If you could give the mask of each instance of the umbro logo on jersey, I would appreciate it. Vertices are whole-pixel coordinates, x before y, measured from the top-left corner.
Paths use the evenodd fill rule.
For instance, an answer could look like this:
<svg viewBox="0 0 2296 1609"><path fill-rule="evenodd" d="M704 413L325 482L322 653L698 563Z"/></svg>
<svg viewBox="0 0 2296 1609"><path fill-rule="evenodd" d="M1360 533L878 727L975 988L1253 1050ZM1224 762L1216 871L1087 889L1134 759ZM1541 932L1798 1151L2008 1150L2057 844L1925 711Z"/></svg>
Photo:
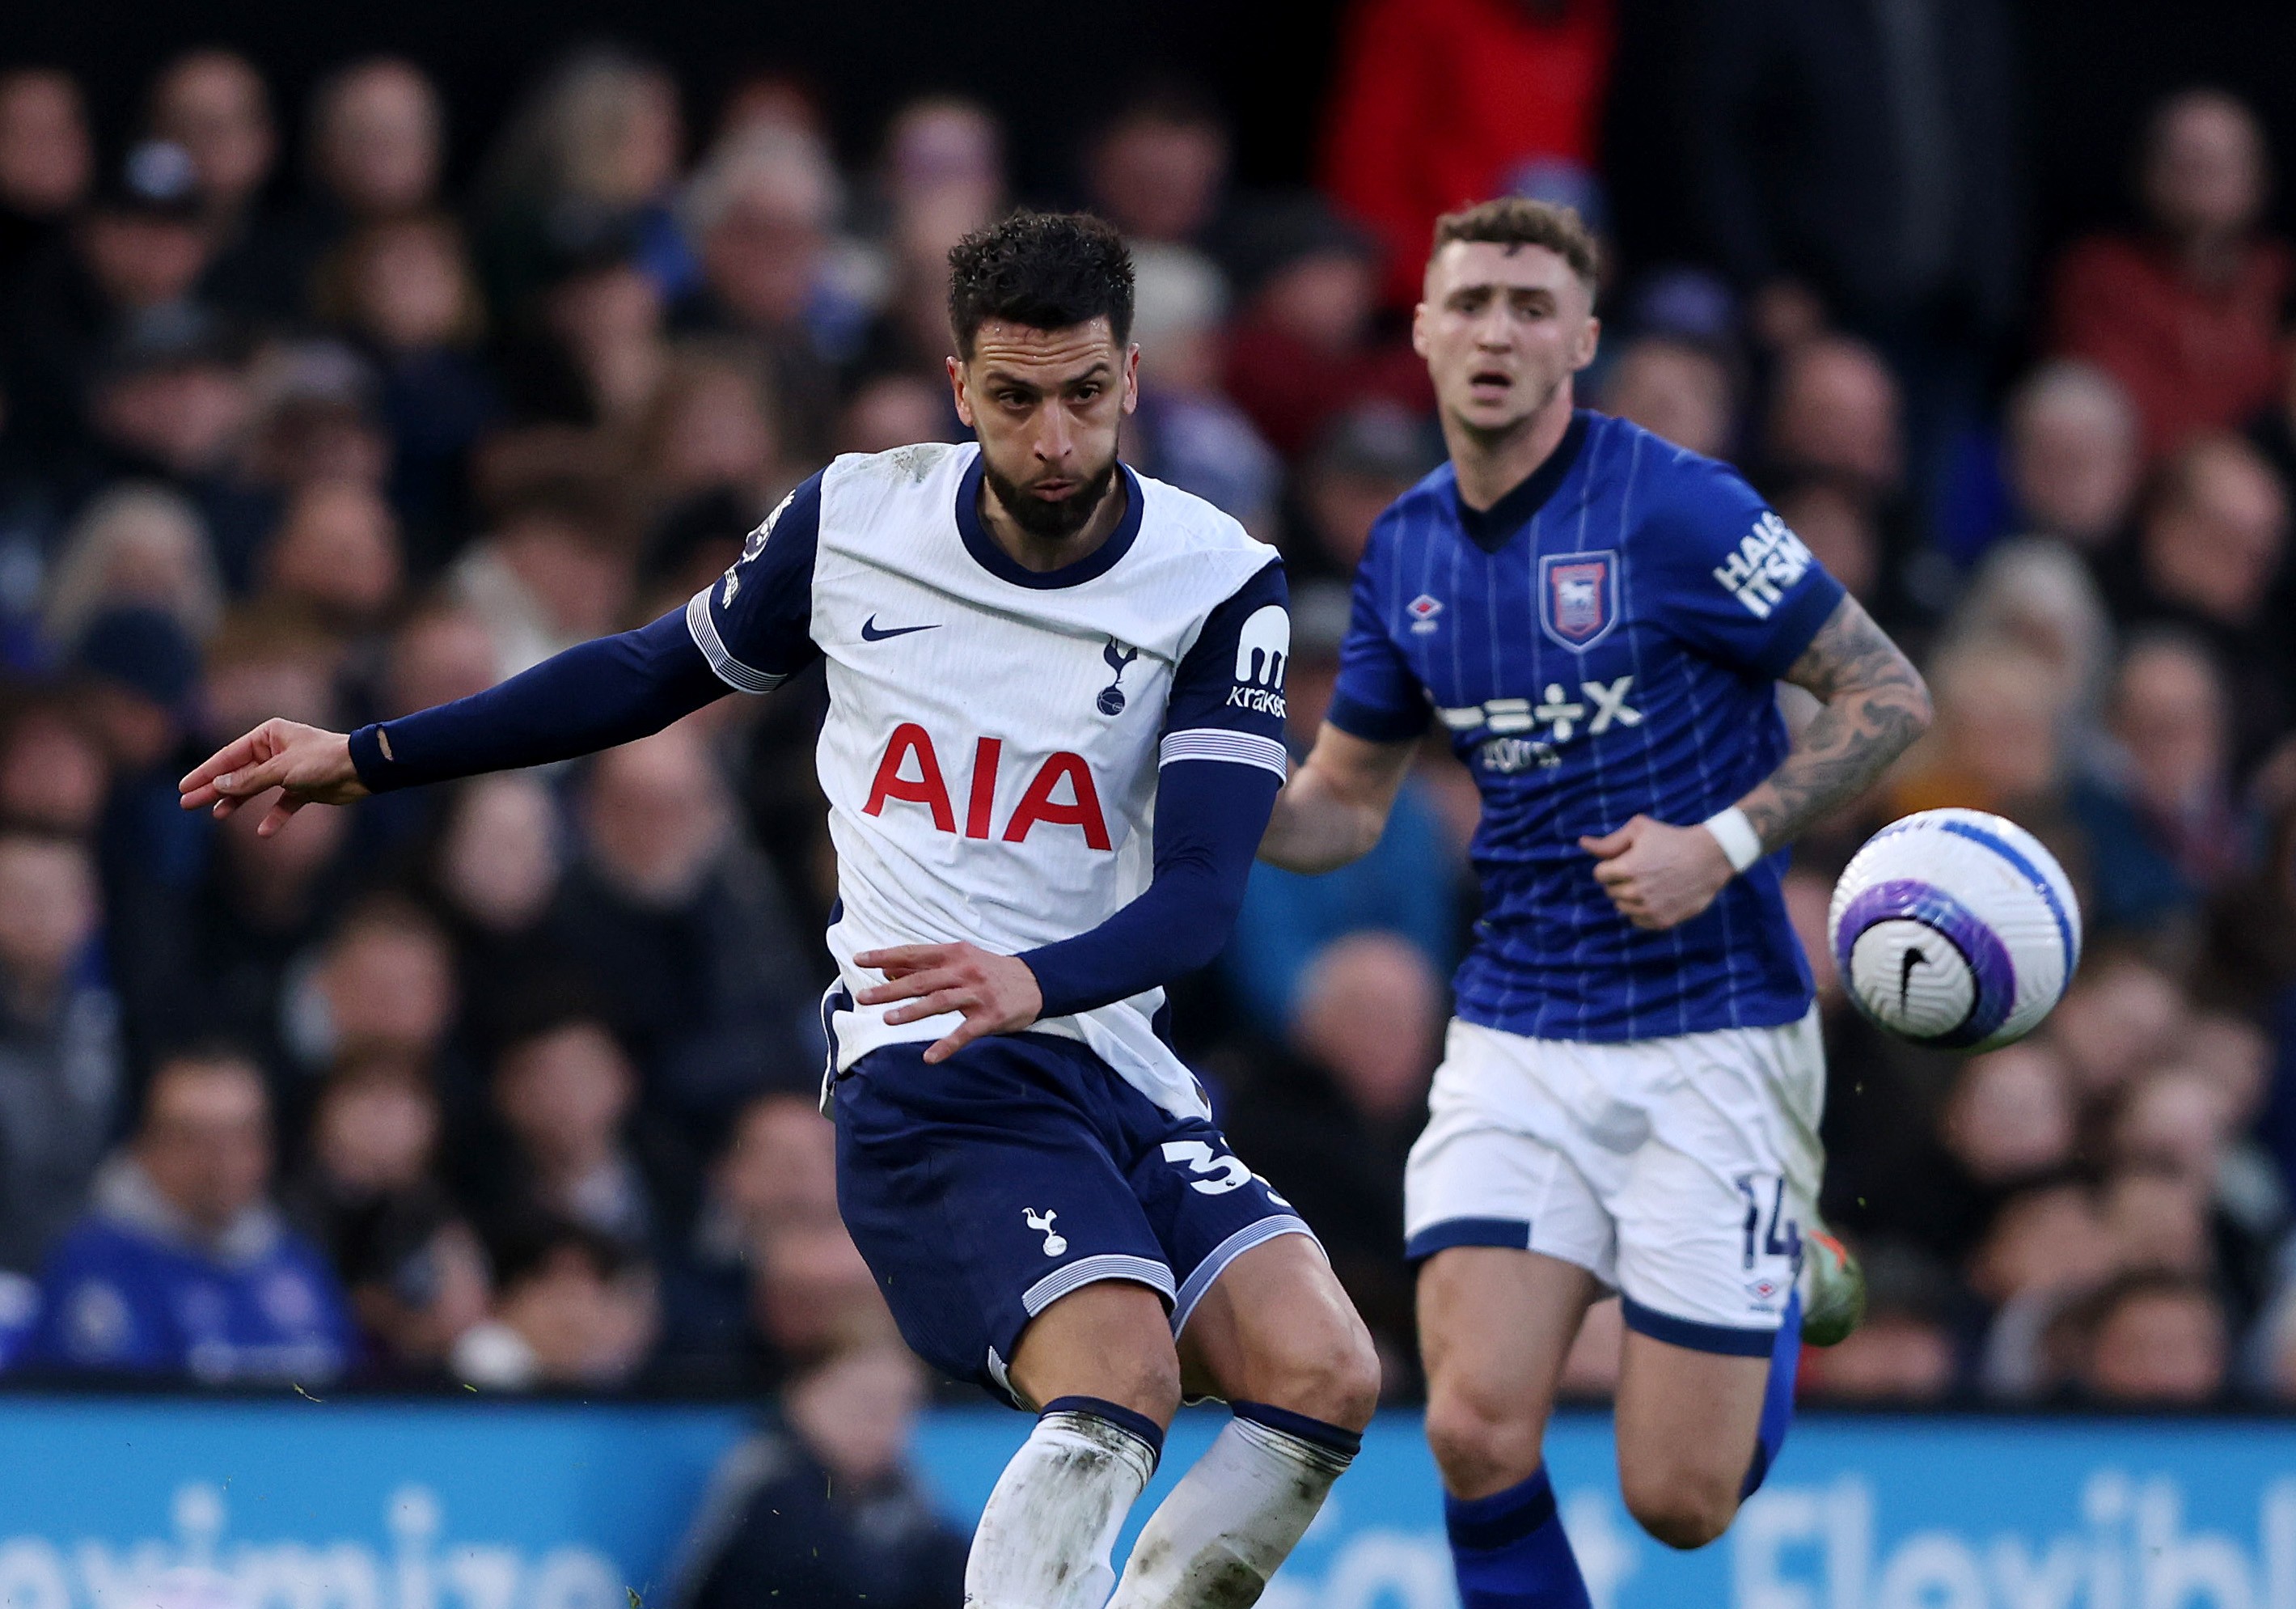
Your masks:
<svg viewBox="0 0 2296 1609"><path fill-rule="evenodd" d="M925 630L938 628L939 622L886 628L878 628L873 612L863 625L860 634L864 641L873 643Z"/></svg>
<svg viewBox="0 0 2296 1609"><path fill-rule="evenodd" d="M1444 607L1440 601L1427 594L1422 593L1411 600L1405 607L1413 619L1411 632L1420 635L1431 634L1437 628L1438 623L1435 617L1439 614Z"/></svg>

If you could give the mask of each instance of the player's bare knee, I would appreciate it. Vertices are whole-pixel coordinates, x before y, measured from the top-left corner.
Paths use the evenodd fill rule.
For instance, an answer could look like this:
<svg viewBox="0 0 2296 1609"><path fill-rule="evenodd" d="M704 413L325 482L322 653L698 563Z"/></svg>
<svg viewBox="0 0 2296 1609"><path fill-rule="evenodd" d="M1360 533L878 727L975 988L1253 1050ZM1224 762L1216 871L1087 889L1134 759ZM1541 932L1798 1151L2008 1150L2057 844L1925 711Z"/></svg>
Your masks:
<svg viewBox="0 0 2296 1609"><path fill-rule="evenodd" d="M1365 1427L1377 1409L1382 1383L1382 1370L1377 1350L1365 1326L1350 1308L1322 1332L1297 1366L1297 1389L1305 1404L1297 1410L1353 1431Z"/></svg>
<svg viewBox="0 0 2296 1609"><path fill-rule="evenodd" d="M1431 1391L1423 1429L1447 1489L1460 1497L1479 1497L1504 1490L1529 1477L1538 1466L1541 1448L1540 1424L1538 1416L1469 1390L1444 1389L1439 1383Z"/></svg>
<svg viewBox="0 0 2296 1609"><path fill-rule="evenodd" d="M1704 1547L1724 1534L1738 1507L1739 1481L1677 1466L1661 1473L1638 1477L1622 1469L1622 1494L1630 1515L1649 1535L1669 1547L1686 1551Z"/></svg>
<svg viewBox="0 0 2296 1609"><path fill-rule="evenodd" d="M1177 1351L1166 1338L1160 1347L1152 1340L1108 1359L1108 1388L1092 1392L1141 1412L1162 1424L1168 1424L1177 1410L1181 1399L1181 1371Z"/></svg>

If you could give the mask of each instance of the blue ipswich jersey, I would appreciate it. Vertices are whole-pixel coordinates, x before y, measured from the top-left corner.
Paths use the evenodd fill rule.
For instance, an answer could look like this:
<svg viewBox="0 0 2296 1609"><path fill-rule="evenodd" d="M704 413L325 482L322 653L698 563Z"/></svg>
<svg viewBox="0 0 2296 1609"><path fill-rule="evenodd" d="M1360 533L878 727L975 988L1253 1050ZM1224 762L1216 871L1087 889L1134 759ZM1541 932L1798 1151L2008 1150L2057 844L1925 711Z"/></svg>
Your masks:
<svg viewBox="0 0 2296 1609"><path fill-rule="evenodd" d="M1671 825L1694 824L1734 802L1777 766L1789 746L1773 687L1843 597L1842 588L1734 472L1623 421L1580 410L1552 457L1487 513L1464 506L1447 464L1401 497L1376 521L1355 582L1353 613L1329 720L1345 733L1382 743L1416 737L1434 710L1480 790L1482 814L1472 850L1484 899L1473 948L1455 978L1458 1015L1477 1024L1532 1037L1611 1042L1795 1021L1809 1008L1812 980L1783 903L1784 851L1750 867L1695 919L1667 932L1639 931L1614 908L1578 839L1612 832L1639 812Z"/></svg>

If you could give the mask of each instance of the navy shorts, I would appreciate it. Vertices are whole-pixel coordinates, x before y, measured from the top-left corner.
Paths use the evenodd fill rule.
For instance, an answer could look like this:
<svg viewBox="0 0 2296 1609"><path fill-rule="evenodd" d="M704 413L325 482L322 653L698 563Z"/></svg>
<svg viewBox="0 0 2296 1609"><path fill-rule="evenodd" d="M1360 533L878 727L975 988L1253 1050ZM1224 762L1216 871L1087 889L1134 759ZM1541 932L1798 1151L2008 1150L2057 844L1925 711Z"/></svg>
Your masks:
<svg viewBox="0 0 2296 1609"><path fill-rule="evenodd" d="M1077 1040L1023 1033L979 1039L937 1066L922 1063L923 1043L887 1047L862 1057L835 1085L839 1204L844 1219L912 1349L945 1373L1011 1398L1004 1367L1027 1324L1061 1295L1101 1279L1127 1279L1151 1286L1165 1298L1176 1337L1202 1295L1236 1255L1279 1235L1310 1232L1291 1206L1235 1156L1210 1121L1167 1113Z"/></svg>

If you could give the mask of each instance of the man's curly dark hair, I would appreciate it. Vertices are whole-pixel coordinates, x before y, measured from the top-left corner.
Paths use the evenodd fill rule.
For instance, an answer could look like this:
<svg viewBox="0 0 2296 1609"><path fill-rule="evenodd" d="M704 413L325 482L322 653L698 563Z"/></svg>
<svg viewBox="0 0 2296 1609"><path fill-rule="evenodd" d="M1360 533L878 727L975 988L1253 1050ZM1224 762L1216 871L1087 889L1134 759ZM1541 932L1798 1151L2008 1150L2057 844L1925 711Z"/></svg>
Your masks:
<svg viewBox="0 0 2296 1609"><path fill-rule="evenodd" d="M1040 330L1063 330L1104 316L1119 349L1128 342L1134 314L1134 271L1128 249L1115 226L1090 214L1036 212L1023 209L963 238L950 251L949 317L959 355L969 361L980 324L992 318Z"/></svg>

